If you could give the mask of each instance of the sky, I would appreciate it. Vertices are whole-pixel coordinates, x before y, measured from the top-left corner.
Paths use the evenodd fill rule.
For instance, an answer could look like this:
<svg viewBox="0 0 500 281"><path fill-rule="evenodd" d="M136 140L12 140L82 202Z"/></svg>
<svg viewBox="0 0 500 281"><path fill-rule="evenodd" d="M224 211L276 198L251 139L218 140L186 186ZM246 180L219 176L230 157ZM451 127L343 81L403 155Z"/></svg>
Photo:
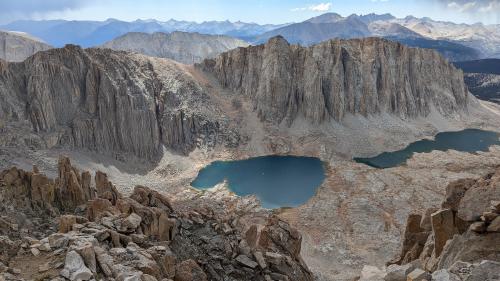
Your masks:
<svg viewBox="0 0 500 281"><path fill-rule="evenodd" d="M170 19L197 21L222 20L253 22L261 24L271 23L275 24L297 22L328 12L335 12L345 16L352 14L383 13L391 13L398 17L404 17L408 15L419 17L428 17L438 20L452 21L458 23L471 23L482 22L486 24L500 24L500 0L334 0L330 1L320 0L316 1L308 0L154 0L0 0L0 23L7 23L11 21L22 19L56 19L79 20L103 20L112 18L129 21L140 19L155 19L164 21Z"/></svg>

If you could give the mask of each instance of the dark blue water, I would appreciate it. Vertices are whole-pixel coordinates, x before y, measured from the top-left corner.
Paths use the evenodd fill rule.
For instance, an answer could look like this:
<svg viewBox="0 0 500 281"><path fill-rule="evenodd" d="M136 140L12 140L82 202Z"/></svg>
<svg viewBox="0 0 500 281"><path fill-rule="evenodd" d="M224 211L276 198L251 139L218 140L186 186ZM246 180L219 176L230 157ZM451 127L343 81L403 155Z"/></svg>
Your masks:
<svg viewBox="0 0 500 281"><path fill-rule="evenodd" d="M363 163L376 168L388 168L397 166L405 163L415 153L432 152L430 151L436 150L445 151L450 149L464 152L475 153L481 151L488 151L491 145L500 145L499 134L495 132L473 129L466 129L466 130L455 132L446 132L437 134L434 140L421 140L413 143L401 150L393 152L386 152L374 157L368 158L354 158L355 162Z"/></svg>
<svg viewBox="0 0 500 281"><path fill-rule="evenodd" d="M227 179L229 189L238 195L242 196L255 194L260 200L264 208L292 207L298 206L304 203L315 194L316 190L322 183L325 177L325 173L323 164L318 158L287 156L266 156L237 161L217 161L212 163L200 171L197 177L191 184L194 188L203 189L210 188Z"/></svg>

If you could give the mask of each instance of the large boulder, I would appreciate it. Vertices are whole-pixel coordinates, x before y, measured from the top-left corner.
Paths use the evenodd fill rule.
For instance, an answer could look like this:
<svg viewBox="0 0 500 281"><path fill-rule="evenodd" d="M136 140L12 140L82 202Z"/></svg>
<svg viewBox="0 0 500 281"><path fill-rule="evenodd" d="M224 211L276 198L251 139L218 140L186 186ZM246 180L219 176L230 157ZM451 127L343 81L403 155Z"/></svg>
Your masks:
<svg viewBox="0 0 500 281"><path fill-rule="evenodd" d="M64 268L61 272L62 276L72 281L76 281L89 280L93 278L93 275L90 269L86 267L84 261L80 255L75 251L69 251L66 256L65 264Z"/></svg>

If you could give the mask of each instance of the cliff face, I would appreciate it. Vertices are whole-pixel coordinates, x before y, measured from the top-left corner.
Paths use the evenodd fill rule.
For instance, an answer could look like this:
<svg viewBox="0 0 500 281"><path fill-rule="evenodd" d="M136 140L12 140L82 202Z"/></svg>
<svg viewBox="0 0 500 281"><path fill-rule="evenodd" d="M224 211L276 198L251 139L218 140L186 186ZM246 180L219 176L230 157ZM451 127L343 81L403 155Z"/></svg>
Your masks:
<svg viewBox="0 0 500 281"><path fill-rule="evenodd" d="M104 44L102 47L111 49L137 52L145 55L172 59L182 63L191 64L200 62L207 58L212 58L223 52L239 47L247 47L248 43L238 39L220 35L208 35L196 33L179 32L165 33L155 33L151 34L136 32L131 32Z"/></svg>
<svg viewBox="0 0 500 281"><path fill-rule="evenodd" d="M218 123L219 115L207 99L206 94L185 69L173 62L161 59L154 59L126 53L100 49L84 49L74 46L39 53L22 63L1 65L0 74L0 87L2 103L0 107L0 119L12 123L18 122L29 126L38 136L42 136L44 146L62 145L99 151L129 152L137 156L150 159L159 154L162 143L181 152L187 152L193 149L200 132L213 143L217 129L223 125Z"/></svg>
<svg viewBox="0 0 500 281"><path fill-rule="evenodd" d="M39 51L47 50L53 47L41 42L30 38L26 35L12 32L8 32L0 31L0 59L8 61L18 62L24 60L28 57Z"/></svg>
<svg viewBox="0 0 500 281"><path fill-rule="evenodd" d="M249 97L253 100L255 108L262 119L279 123L285 120L289 123L300 116L317 123L333 119L340 120L347 114L361 114L365 116L385 112L405 118L414 118L428 115L434 106L443 115L453 114L467 110L468 93L464 84L462 72L457 70L435 51L411 48L382 39L372 38L349 40L333 40L309 47L290 45L281 37L274 37L263 45L233 50L222 54L215 59L204 61L200 67L214 74L222 85Z"/></svg>

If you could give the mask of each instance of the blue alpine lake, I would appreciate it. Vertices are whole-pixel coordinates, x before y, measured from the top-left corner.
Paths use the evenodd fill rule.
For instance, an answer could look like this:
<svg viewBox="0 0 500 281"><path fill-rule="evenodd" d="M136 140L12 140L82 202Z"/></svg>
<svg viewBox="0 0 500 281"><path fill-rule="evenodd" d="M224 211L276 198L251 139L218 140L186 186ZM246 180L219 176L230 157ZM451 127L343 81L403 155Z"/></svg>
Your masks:
<svg viewBox="0 0 500 281"><path fill-rule="evenodd" d="M426 153L435 150L445 151L450 149L464 152L475 153L481 151L488 151L491 145L500 145L499 134L495 132L476 129L466 129L466 130L455 132L445 132L437 134L434 140L422 140L412 143L402 150L391 152L385 152L377 156L369 158L354 158L355 161L359 163L363 163L376 168L388 168L398 166L405 163L415 153Z"/></svg>
<svg viewBox="0 0 500 281"><path fill-rule="evenodd" d="M208 189L226 180L231 191L240 196L251 195L255 195L260 199L262 206L269 209L283 207L293 207L301 205L314 195L317 189L325 179L325 170L322 162L319 158L288 156L264 156L244 160L232 161L217 161L213 162L201 170L196 178L191 184L194 187L200 189Z"/></svg>

